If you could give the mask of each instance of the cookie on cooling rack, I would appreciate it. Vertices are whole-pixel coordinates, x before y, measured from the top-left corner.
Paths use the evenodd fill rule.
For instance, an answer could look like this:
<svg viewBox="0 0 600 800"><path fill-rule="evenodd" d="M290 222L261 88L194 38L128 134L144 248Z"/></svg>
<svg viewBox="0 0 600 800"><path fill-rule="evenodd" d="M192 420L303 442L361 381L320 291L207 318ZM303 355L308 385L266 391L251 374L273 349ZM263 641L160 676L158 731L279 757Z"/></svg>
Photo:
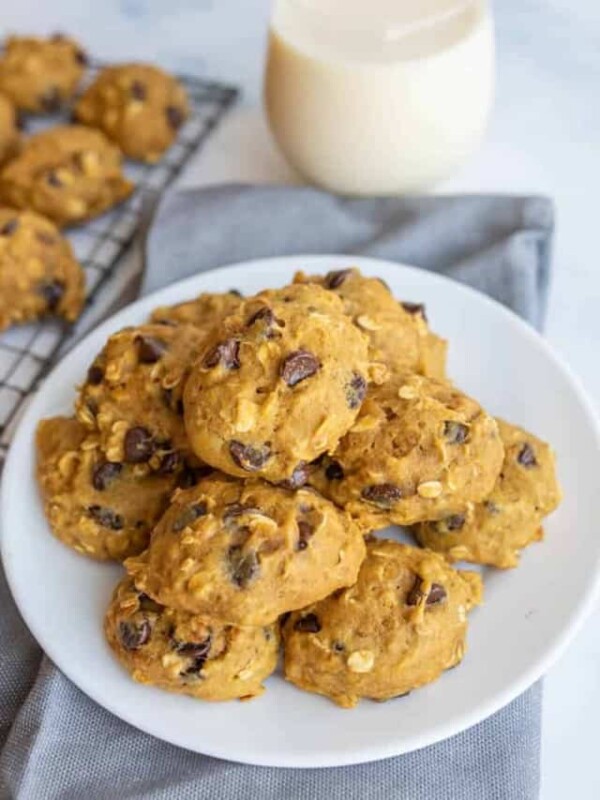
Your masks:
<svg viewBox="0 0 600 800"><path fill-rule="evenodd" d="M104 630L108 642L115 655L136 681L208 701L219 701L241 698L247 699L261 694L264 690L262 683L274 670L277 664L280 634L278 625L242 628L214 623L202 617L164 607L137 590L130 578L125 577L117 587L105 618Z"/></svg>
<svg viewBox="0 0 600 800"><path fill-rule="evenodd" d="M131 63L104 68L75 105L75 116L81 122L101 129L128 157L152 163L158 161L165 150L171 145L189 114L188 100L184 87L173 77L157 67L151 65Z"/></svg>
<svg viewBox="0 0 600 800"><path fill-rule="evenodd" d="M70 245L51 222L35 213L0 207L0 331L14 323L19 323L49 315L59 316L73 322L79 315L84 304L85 282L83 270L75 258Z"/></svg>
<svg viewBox="0 0 600 800"><path fill-rule="evenodd" d="M81 223L98 215L127 198L133 190L133 185L122 173L121 156L117 148L109 142L101 132L79 125L55 127L37 134L26 140L20 153L6 165L0 174L0 199L10 206L38 211L60 226Z"/></svg>
<svg viewBox="0 0 600 800"><path fill-rule="evenodd" d="M468 611L481 602L482 582L478 573L455 571L437 554L391 541L373 539L367 546L367 556L360 570L356 584L290 615L283 628L286 678L301 689L326 695L342 707L353 707L362 697L381 700L398 697L435 680L446 670L458 664L464 655Z"/></svg>
<svg viewBox="0 0 600 800"><path fill-rule="evenodd" d="M10 98L17 108L34 113L52 113L58 111L66 102L72 98L85 70L87 58L81 46L71 38L60 34L56 34L47 39L31 37L9 36L4 43L4 50L0 60L0 90Z"/></svg>

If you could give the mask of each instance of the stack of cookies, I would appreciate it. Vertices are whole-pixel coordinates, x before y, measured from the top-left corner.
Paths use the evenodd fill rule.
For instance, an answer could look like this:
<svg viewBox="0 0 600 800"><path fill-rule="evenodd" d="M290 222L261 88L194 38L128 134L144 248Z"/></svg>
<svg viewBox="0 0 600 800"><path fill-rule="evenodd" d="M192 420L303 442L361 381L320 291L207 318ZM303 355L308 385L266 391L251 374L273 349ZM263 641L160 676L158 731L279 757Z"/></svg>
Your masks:
<svg viewBox="0 0 600 800"><path fill-rule="evenodd" d="M190 112L185 90L177 80L153 65L122 64L103 69L76 100L80 84L85 78L88 58L80 45L74 39L58 34L45 39L13 36L6 39L0 61L0 300L0 328L48 315L61 316L71 323L80 315L84 299L84 275L67 241L57 228L80 224L98 216L129 197L134 187L122 172L123 156L150 163L157 162L173 141ZM23 114L52 115L70 108L76 124L57 125L23 139L19 129Z"/></svg>
<svg viewBox="0 0 600 800"><path fill-rule="evenodd" d="M433 681L464 657L468 611L482 601L482 581L479 573L455 570L451 562L464 561L498 567L516 566L520 549L541 537L541 521L561 499L550 448L530 433L493 417L445 378L446 342L430 331L422 305L397 301L383 282L346 268L323 276L297 275L293 284L245 299L236 293L205 295L177 306L156 309L148 323L113 334L91 365L77 396L74 417L43 420L38 431L38 475L51 530L65 543L91 558L123 560L127 574L115 591L105 622L106 637L116 656L136 680L208 700L252 697L263 691L263 681L275 669L282 641L286 679L303 689L328 696L341 706L352 707L363 697L386 701ZM420 547L373 535L390 525L409 526Z"/></svg>

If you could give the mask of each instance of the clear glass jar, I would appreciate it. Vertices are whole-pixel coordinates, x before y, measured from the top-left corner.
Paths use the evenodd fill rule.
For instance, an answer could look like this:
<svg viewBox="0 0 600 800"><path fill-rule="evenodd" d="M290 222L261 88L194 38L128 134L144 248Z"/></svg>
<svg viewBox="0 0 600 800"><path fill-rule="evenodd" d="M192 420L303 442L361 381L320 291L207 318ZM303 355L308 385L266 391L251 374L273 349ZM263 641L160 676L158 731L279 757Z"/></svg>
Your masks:
<svg viewBox="0 0 600 800"><path fill-rule="evenodd" d="M272 132L287 160L307 181L345 195L387 195L422 190L451 174L476 148L484 134L492 102L494 82L494 39L490 8L485 0L348 0L276 0L271 24L264 90L265 107Z"/></svg>

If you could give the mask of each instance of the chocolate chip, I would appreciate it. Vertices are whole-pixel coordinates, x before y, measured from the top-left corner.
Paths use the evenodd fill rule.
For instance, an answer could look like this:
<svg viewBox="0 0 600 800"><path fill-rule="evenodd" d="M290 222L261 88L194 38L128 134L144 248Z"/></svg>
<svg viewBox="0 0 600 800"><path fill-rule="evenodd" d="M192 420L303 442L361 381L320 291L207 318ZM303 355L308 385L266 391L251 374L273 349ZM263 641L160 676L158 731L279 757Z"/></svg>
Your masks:
<svg viewBox="0 0 600 800"><path fill-rule="evenodd" d="M179 468L182 463L182 458L180 453L175 450L164 455L161 460L156 474L163 475L167 475L172 474Z"/></svg>
<svg viewBox="0 0 600 800"><path fill-rule="evenodd" d="M233 519L247 514L254 515L256 514L263 515L262 511L256 507L252 506L246 506L240 503L230 503L223 514L223 520L226 524Z"/></svg>
<svg viewBox="0 0 600 800"><path fill-rule="evenodd" d="M537 462L534 450L529 443L522 444L522 446L518 454L517 459L518 463L523 466L527 468L531 468L537 466Z"/></svg>
<svg viewBox="0 0 600 800"><path fill-rule="evenodd" d="M450 444L462 444L467 441L469 434L469 430L468 426L459 422L448 420L444 422L444 436Z"/></svg>
<svg viewBox="0 0 600 800"><path fill-rule="evenodd" d="M216 345L206 356L204 360L204 366L208 368L213 368L221 364L227 369L240 369L239 355L240 343L234 339L229 339Z"/></svg>
<svg viewBox="0 0 600 800"><path fill-rule="evenodd" d="M104 461L95 466L92 473L92 486L98 491L105 491L112 481L119 476L122 470L122 464L114 462Z"/></svg>
<svg viewBox="0 0 600 800"><path fill-rule="evenodd" d="M96 365L92 365L88 370L87 375L87 382L91 385L99 385L102 381L104 376L104 372L100 367Z"/></svg>
<svg viewBox="0 0 600 800"><path fill-rule="evenodd" d="M237 289L230 289L228 293L232 295L241 299L242 297L243 299L243 294Z"/></svg>
<svg viewBox="0 0 600 800"><path fill-rule="evenodd" d="M344 477L344 471L342 465L338 461L332 460L328 465L325 470L325 475L328 480L342 480Z"/></svg>
<svg viewBox="0 0 600 800"><path fill-rule="evenodd" d="M13 234L19 227L20 223L18 218L12 218L5 223L0 229L0 235L5 236L9 236Z"/></svg>
<svg viewBox="0 0 600 800"><path fill-rule="evenodd" d="M81 49L77 49L74 54L76 62L82 66L87 66L89 60L85 52L84 53Z"/></svg>
<svg viewBox="0 0 600 800"><path fill-rule="evenodd" d="M96 522L103 527L113 530L122 530L124 524L122 516L110 509L96 504L87 507L87 514Z"/></svg>
<svg viewBox="0 0 600 800"><path fill-rule="evenodd" d="M320 364L317 358L313 354L306 350L300 349L289 354L283 361L280 368L280 374L284 381L289 387L293 387L302 381L314 375L320 368Z"/></svg>
<svg viewBox="0 0 600 800"><path fill-rule="evenodd" d="M352 274L352 269L344 269L346 270L334 271L329 272L325 277L324 284L325 288L333 290L339 288L348 276Z"/></svg>
<svg viewBox="0 0 600 800"><path fill-rule="evenodd" d="M257 447L250 445L246 445L238 441L230 441L229 448L230 454L234 462L241 468L247 471L255 471L261 469L269 459L271 455L271 449L268 443Z"/></svg>
<svg viewBox="0 0 600 800"><path fill-rule="evenodd" d="M145 427L137 426L129 429L126 434L124 440L124 449L125 461L129 463L143 463L148 462L155 450L155 443L149 431Z"/></svg>
<svg viewBox="0 0 600 800"><path fill-rule="evenodd" d="M298 550L305 550L308 546L310 538L313 536L314 532L313 526L305 520L298 520L297 524L299 535L297 547Z"/></svg>
<svg viewBox="0 0 600 800"><path fill-rule="evenodd" d="M49 86L39 97L39 103L42 109L43 110L48 113L56 112L60 108L62 100L58 87L54 86Z"/></svg>
<svg viewBox="0 0 600 800"><path fill-rule="evenodd" d="M496 515L500 513L500 507L494 502L490 500L484 501L484 506L488 513L492 515Z"/></svg>
<svg viewBox="0 0 600 800"><path fill-rule="evenodd" d="M228 557L232 580L240 588L246 588L251 582L257 578L260 570L260 566L255 550L244 551L242 547L237 545L230 548L228 552Z"/></svg>
<svg viewBox="0 0 600 800"><path fill-rule="evenodd" d="M366 487L362 490L361 495L365 500L383 509L389 509L402 498L402 493L399 487L391 483L384 483Z"/></svg>
<svg viewBox="0 0 600 800"><path fill-rule="evenodd" d="M168 122L171 128L177 131L182 124L184 119L184 116L181 110L175 106L170 105L166 107L165 112Z"/></svg>
<svg viewBox="0 0 600 800"><path fill-rule="evenodd" d="M438 604L444 601L447 595L444 587L440 584L436 583L432 583L428 594L425 601L426 606ZM416 577L415 582L412 588L409 592L406 599L406 604L410 606L415 606L420 604L423 600L424 594L421 588L422 584L421 578Z"/></svg>
<svg viewBox="0 0 600 800"><path fill-rule="evenodd" d="M212 642L210 635L201 642L174 642L173 646L177 653L184 655L192 659L192 664L181 673L184 674L191 674L200 672L210 653Z"/></svg>
<svg viewBox="0 0 600 800"><path fill-rule="evenodd" d="M250 316L246 323L246 327L250 327L258 322L262 322L271 327L275 322L275 315L271 308L267 306L263 306Z"/></svg>
<svg viewBox="0 0 600 800"><path fill-rule="evenodd" d="M58 175L54 170L50 170L47 174L46 179L47 183L52 186L57 187L62 187L63 184Z"/></svg>
<svg viewBox="0 0 600 800"><path fill-rule="evenodd" d="M46 301L47 309L50 311L55 311L58 307L65 293L65 286L61 281L53 280L40 284L38 287L38 293L42 295Z"/></svg>
<svg viewBox="0 0 600 800"><path fill-rule="evenodd" d="M294 630L299 632L318 633L321 629L321 625L317 615L313 613L309 613L297 619L294 625Z"/></svg>
<svg viewBox="0 0 600 800"><path fill-rule="evenodd" d="M138 593L138 601L140 609L143 611L155 613L161 613L165 607L155 601L148 595L142 592Z"/></svg>
<svg viewBox="0 0 600 800"><path fill-rule="evenodd" d="M302 460L295 468L290 478L282 481L280 485L286 488L293 489L298 489L305 485L308 480L310 473L310 465Z"/></svg>
<svg viewBox="0 0 600 800"><path fill-rule="evenodd" d="M172 525L172 530L176 532L180 532L197 520L207 514L207 507L205 503L195 503L189 506L188 506L181 512Z"/></svg>
<svg viewBox="0 0 600 800"><path fill-rule="evenodd" d="M147 364L151 364L155 363L160 359L167 349L167 344L163 340L153 337L140 335L135 337L135 341L138 349L138 359L140 363Z"/></svg>
<svg viewBox="0 0 600 800"><path fill-rule="evenodd" d="M339 641L335 641L333 642L332 643L332 650L337 653L341 653L345 651L345 646L343 642Z"/></svg>
<svg viewBox="0 0 600 800"><path fill-rule="evenodd" d="M349 408L353 410L360 407L365 397L367 388L366 380L359 373L354 373L351 380L346 387L346 401Z"/></svg>
<svg viewBox="0 0 600 800"><path fill-rule="evenodd" d="M15 124L17 129L21 131L25 129L26 125L26 117L25 113L21 111L17 111L15 115Z"/></svg>
<svg viewBox="0 0 600 800"><path fill-rule="evenodd" d="M138 649L144 645L149 641L151 634L151 627L148 619L143 619L138 622L132 620L119 623L119 638L124 648L129 651L133 651Z"/></svg>
<svg viewBox="0 0 600 800"><path fill-rule="evenodd" d="M456 531L462 529L465 523L465 516L461 514L455 514L447 517L442 521L447 531Z"/></svg>
<svg viewBox="0 0 600 800"><path fill-rule="evenodd" d="M147 94L145 85L139 80L134 80L130 86L130 93L132 97L136 100L142 101L146 99Z"/></svg>
<svg viewBox="0 0 600 800"><path fill-rule="evenodd" d="M419 314L427 323L426 309L424 304L420 303L405 302L401 302L400 304L406 312L412 315L416 315Z"/></svg>

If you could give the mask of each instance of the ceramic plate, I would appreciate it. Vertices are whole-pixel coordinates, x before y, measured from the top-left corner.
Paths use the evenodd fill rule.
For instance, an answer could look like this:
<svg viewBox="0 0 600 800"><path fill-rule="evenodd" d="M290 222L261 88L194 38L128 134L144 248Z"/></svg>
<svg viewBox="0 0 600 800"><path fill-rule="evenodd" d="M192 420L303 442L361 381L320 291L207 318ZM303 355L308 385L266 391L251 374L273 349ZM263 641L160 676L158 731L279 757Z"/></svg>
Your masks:
<svg viewBox="0 0 600 800"><path fill-rule="evenodd" d="M168 742L208 755L248 763L286 767L335 766L379 759L423 747L466 729L502 707L538 679L567 645L593 602L600 569L597 496L600 471L600 442L598 422L579 384L540 336L511 312L477 292L439 276L395 263L339 256L298 256L250 262L202 274L171 286L125 308L86 337L54 370L28 407L12 445L2 481L2 555L11 590L29 628L55 664L90 697L127 722ZM70 412L75 387L111 332L143 322L153 307L178 302L204 291L217 292L237 288L246 294L288 282L296 269L320 273L349 265L349 260L368 274L383 277L398 298L425 302L433 329L450 340L449 373L459 386L476 397L491 412L526 427L555 445L565 498L560 508L546 523L546 542L529 547L516 571L486 571L485 604L471 615L467 654L461 667L445 674L439 681L402 699L383 704L364 701L354 710L342 710L326 699L297 690L277 674L269 678L265 695L249 703L209 704L135 684L113 658L102 637L101 622L111 592L120 575L121 567L94 563L68 549L50 535L34 480L34 431L40 418Z"/></svg>

